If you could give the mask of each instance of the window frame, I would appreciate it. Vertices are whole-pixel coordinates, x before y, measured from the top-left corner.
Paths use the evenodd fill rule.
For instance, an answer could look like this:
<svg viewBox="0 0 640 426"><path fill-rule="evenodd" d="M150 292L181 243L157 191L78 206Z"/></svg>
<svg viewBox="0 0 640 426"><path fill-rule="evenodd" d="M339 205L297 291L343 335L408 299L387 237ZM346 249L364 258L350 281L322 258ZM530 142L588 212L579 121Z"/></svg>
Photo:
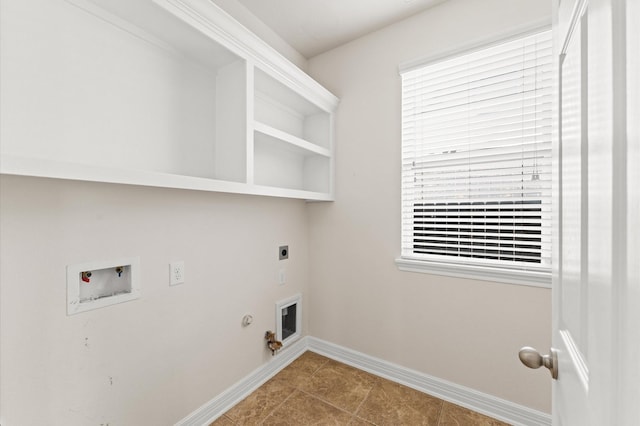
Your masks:
<svg viewBox="0 0 640 426"><path fill-rule="evenodd" d="M442 260L418 258L400 255L396 257L395 262L400 271L421 273L502 283L547 288L551 288L552 274L552 267L537 267L533 269L527 269L520 266L511 267L507 264L503 265L494 265L473 261L473 259L445 258L448 256L442 256ZM443 51L436 54L414 60L401 63L399 67L399 75L414 69L424 67L436 62L484 49L551 29L550 23L546 20L542 22L536 22L503 34L487 38L474 43ZM557 83L554 80L552 90L554 101L557 91L556 87ZM551 109L555 112L555 100ZM554 215L552 202L552 217Z"/></svg>

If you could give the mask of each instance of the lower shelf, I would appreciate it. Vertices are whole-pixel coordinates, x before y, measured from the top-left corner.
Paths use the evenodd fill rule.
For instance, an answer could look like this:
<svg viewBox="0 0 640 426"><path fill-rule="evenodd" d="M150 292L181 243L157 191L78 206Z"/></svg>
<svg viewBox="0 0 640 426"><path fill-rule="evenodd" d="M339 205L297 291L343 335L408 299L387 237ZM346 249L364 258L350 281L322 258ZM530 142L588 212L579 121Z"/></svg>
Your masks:
<svg viewBox="0 0 640 426"><path fill-rule="evenodd" d="M254 135L254 183L267 186L322 193L330 192L331 183L330 179L331 161L328 151L323 149L321 153L316 152L271 135L256 131Z"/></svg>
<svg viewBox="0 0 640 426"><path fill-rule="evenodd" d="M259 185L253 185L244 183L140 170L115 168L20 157L3 155L0 159L0 174L97 182L180 189L241 194L267 196L315 201L333 201L333 194Z"/></svg>

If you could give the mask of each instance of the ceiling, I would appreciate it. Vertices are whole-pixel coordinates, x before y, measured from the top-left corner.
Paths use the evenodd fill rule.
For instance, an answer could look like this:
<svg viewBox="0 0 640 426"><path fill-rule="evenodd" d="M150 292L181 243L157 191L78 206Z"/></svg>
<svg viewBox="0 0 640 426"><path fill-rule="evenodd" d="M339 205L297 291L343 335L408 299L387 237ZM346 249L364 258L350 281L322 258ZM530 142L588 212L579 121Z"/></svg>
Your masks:
<svg viewBox="0 0 640 426"><path fill-rule="evenodd" d="M446 0L237 0L306 58L310 58L333 48L431 7Z"/></svg>

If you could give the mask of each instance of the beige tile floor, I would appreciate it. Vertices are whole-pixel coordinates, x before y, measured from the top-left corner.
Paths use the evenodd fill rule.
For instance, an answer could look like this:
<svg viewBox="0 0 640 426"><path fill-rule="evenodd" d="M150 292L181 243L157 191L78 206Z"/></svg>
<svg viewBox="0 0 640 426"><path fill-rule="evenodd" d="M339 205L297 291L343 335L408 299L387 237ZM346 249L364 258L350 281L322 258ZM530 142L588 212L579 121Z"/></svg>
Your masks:
<svg viewBox="0 0 640 426"><path fill-rule="evenodd" d="M506 426L502 422L343 364L312 352L305 352L304 354L210 425L213 426L242 425L352 425L356 426L375 425L408 425L459 426L475 425L482 426Z"/></svg>

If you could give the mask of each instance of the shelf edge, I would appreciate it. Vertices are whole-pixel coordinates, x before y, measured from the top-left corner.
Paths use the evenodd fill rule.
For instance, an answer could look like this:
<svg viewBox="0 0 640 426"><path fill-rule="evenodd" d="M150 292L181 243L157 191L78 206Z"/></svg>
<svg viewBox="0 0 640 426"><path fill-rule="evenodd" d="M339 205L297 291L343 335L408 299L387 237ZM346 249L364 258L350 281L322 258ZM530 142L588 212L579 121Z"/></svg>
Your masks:
<svg viewBox="0 0 640 426"><path fill-rule="evenodd" d="M2 155L0 159L0 175L7 175L92 182L112 184L120 184L175 189L180 189L237 194L299 199L311 201L333 201L333 194L273 187L236 182L150 171L114 168L51 160Z"/></svg>
<svg viewBox="0 0 640 426"><path fill-rule="evenodd" d="M259 121L254 121L254 131L270 136L297 147L314 154L320 155L331 159L331 153L329 149L318 145L268 125Z"/></svg>

